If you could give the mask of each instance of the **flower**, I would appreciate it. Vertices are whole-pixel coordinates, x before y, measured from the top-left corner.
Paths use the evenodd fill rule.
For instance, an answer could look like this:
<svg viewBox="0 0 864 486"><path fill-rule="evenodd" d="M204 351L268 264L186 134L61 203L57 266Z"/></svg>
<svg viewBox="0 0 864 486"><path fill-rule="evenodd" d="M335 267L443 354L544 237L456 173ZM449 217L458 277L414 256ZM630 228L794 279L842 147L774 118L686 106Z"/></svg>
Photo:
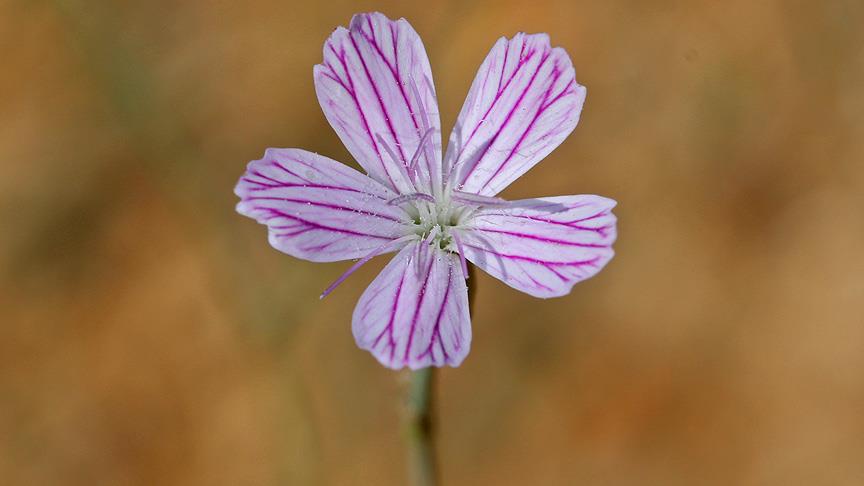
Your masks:
<svg viewBox="0 0 864 486"><path fill-rule="evenodd" d="M354 15L349 28L338 27L324 44L324 63L314 66L314 80L318 99L326 118L367 175L324 156L298 149L268 149L261 160L252 161L234 191L241 199L237 211L268 226L270 245L291 256L318 262L360 259L322 294L322 298L367 260L383 253L397 254L364 292L353 314L352 329L358 346L369 351L386 367L459 366L468 353L471 340L466 260L516 289L543 299L568 294L575 283L595 275L613 256L612 244L616 237L614 201L600 196L580 195L506 201L495 196L556 148L576 127L587 90L576 82L570 58L562 48L551 48L548 35L518 33L512 39L500 38L491 49L475 77L443 157L437 100L428 59L420 37L405 19L394 21L379 13Z"/></svg>

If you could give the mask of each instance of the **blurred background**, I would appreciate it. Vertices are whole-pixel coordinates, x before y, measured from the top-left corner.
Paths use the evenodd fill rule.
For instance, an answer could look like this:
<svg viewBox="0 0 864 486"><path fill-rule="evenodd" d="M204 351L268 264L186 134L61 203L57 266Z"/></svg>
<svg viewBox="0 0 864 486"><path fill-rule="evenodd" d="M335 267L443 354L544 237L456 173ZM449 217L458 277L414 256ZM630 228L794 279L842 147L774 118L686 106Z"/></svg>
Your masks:
<svg viewBox="0 0 864 486"><path fill-rule="evenodd" d="M348 264L311 264L280 254L267 245L265 228L235 213L233 187L247 163L269 147L302 147L354 164L317 106L311 74L327 35L357 12L375 10L408 18L426 41L447 135L478 66L499 35L544 31L569 51L588 96L580 126L563 145L502 195L511 198L580 193L602 194L619 200L617 255L606 270L561 299L539 301L478 273L473 350L462 367L439 373L440 462L444 484L761 485L864 485L864 4L858 1L551 1L300 2L1 0L0 22L0 483L11 485L399 485L406 478L399 420L402 374L384 369L353 343L349 318L359 296L387 259L367 264L323 303L316 297Z"/></svg>

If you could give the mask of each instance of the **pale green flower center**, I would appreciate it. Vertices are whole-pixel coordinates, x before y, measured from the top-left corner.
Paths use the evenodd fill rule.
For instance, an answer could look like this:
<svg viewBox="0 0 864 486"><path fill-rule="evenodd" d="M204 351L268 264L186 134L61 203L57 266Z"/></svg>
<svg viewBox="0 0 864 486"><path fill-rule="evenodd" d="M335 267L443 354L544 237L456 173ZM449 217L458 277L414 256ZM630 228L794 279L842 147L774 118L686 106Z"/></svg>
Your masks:
<svg viewBox="0 0 864 486"><path fill-rule="evenodd" d="M465 222L468 208L458 205L454 206L451 201L441 201L431 202L423 200L416 200L405 206L412 218L412 223L410 231L415 234L422 240L443 250L456 251L452 233L454 229L459 227Z"/></svg>

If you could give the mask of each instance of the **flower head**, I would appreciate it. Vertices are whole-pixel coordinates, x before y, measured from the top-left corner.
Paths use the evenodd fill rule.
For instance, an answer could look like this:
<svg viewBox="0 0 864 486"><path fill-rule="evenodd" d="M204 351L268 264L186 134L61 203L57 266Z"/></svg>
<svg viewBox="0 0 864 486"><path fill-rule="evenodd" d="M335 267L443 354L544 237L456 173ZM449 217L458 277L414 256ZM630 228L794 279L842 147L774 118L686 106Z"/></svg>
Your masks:
<svg viewBox="0 0 864 486"><path fill-rule="evenodd" d="M268 226L270 245L294 257L320 262L360 259L323 294L322 298L371 257L396 251L395 256L362 295L353 315L353 332L358 346L371 352L384 365L391 368L460 365L470 349L471 331L467 290L467 260L516 289L541 298L567 295L574 284L596 274L612 257L616 233L613 200L593 195L562 196L510 201L495 196L556 148L576 127L587 90L576 82L571 60L563 49L551 47L547 34L521 34L497 40L478 71L443 155L438 105L429 62L422 41L406 19L393 21L379 13L355 15L348 29L339 27L324 44L324 62L313 68L318 100L328 121L366 174L323 156L299 149L268 149L262 159L251 162L234 190L241 199L237 211Z"/></svg>

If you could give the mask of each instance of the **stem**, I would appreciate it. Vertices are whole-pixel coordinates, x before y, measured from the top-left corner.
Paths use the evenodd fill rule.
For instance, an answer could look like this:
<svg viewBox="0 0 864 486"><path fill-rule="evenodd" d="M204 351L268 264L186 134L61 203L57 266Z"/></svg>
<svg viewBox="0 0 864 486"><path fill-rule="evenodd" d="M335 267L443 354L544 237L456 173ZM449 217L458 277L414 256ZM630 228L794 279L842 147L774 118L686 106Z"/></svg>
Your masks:
<svg viewBox="0 0 864 486"><path fill-rule="evenodd" d="M433 422L432 418L433 400L434 367L429 367L411 373L409 380L409 389L407 417L407 427L409 454L409 466L410 482L411 486L435 486L437 482L437 471L435 458Z"/></svg>
<svg viewBox="0 0 864 486"><path fill-rule="evenodd" d="M438 482L438 476L435 452L435 423L433 419L435 368L429 367L409 373L408 398L406 417L406 429L409 452L408 464L410 485L415 486L435 486ZM469 310L472 306L476 290L475 271L474 266L469 264L468 292Z"/></svg>

